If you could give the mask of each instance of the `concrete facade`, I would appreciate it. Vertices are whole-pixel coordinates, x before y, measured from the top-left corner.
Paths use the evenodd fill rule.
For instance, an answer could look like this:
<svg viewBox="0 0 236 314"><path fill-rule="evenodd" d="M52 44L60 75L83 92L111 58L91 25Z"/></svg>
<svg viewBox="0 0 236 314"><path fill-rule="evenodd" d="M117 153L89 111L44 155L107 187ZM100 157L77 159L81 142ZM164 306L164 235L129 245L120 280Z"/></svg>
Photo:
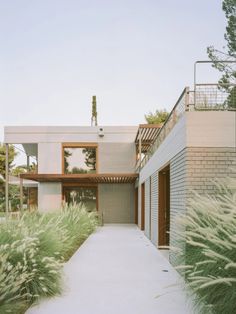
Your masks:
<svg viewBox="0 0 236 314"><path fill-rule="evenodd" d="M46 182L48 183L39 183L38 188L38 208L43 212L57 210L61 207L62 201L62 188L61 183L51 183Z"/></svg>
<svg viewBox="0 0 236 314"><path fill-rule="evenodd" d="M104 223L134 223L134 184L100 184L99 187L99 209L103 210L103 215Z"/></svg>
<svg viewBox="0 0 236 314"><path fill-rule="evenodd" d="M61 143L55 143L38 143L38 173L45 174L56 174L62 172L62 160ZM38 208L42 211L58 210L61 206L62 200L62 187L61 183L49 183L40 182L38 185Z"/></svg>
<svg viewBox="0 0 236 314"><path fill-rule="evenodd" d="M135 146L133 142L129 143L124 143L122 142L116 143L110 142L112 143L98 143L98 169L100 173L135 173L135 164L136 160L135 158L136 154L135 150Z"/></svg>
<svg viewBox="0 0 236 314"><path fill-rule="evenodd" d="M136 154L134 142L138 127L127 126L83 127L34 127L5 127L5 142L10 143L22 143L26 153L34 153L38 160L38 174L63 174L62 163L62 144L66 143L82 145L93 144L97 144L97 173L111 173L122 174L135 172ZM98 210L104 213L105 221L117 223L134 223L134 185L128 184L98 185ZM40 211L58 210L61 206L62 202L63 184L58 182L38 182L38 207ZM99 137L99 128L103 128L104 137Z"/></svg>

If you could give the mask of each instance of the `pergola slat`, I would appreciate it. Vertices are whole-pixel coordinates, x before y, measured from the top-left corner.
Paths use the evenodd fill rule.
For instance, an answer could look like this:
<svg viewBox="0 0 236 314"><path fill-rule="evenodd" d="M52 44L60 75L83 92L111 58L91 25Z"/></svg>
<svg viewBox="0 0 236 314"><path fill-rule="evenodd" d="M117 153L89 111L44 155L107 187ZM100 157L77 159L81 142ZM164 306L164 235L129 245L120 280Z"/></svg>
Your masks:
<svg viewBox="0 0 236 314"><path fill-rule="evenodd" d="M141 136L141 152L145 154L158 136L159 130L162 126L162 124L140 124L139 127L135 140L136 148L137 152L139 150L139 146L140 134Z"/></svg>

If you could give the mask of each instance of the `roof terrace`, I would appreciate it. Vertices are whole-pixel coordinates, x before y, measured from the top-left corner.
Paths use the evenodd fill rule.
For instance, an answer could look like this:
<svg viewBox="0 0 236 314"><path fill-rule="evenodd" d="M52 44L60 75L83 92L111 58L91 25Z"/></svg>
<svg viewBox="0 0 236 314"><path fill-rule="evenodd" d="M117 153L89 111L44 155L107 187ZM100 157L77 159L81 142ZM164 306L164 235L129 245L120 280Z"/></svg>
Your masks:
<svg viewBox="0 0 236 314"><path fill-rule="evenodd" d="M165 122L162 126L158 126L153 125L153 132L146 132L144 126L140 125L136 138L136 146L139 147L137 156L136 171L140 171L145 165L168 135L182 116L189 111L236 111L236 84L195 84L195 89L190 91L189 87L185 87ZM147 125L148 126L151 130L151 125Z"/></svg>

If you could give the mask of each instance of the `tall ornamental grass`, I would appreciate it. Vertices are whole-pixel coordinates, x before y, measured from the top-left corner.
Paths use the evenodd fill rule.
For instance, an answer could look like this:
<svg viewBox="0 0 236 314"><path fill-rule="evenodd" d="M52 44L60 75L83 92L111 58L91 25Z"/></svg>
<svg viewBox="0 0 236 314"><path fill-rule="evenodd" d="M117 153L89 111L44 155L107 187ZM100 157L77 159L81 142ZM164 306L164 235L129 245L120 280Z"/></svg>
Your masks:
<svg viewBox="0 0 236 314"><path fill-rule="evenodd" d="M95 213L88 213L86 209L77 205L66 206L59 212L47 214L25 214L18 220L7 219L5 222L0 223L0 313L23 313L28 306L42 298L60 294L62 290L62 268L63 264L75 251L81 244L94 230L97 224L97 219Z"/></svg>
<svg viewBox="0 0 236 314"><path fill-rule="evenodd" d="M210 313L219 314L229 314L236 313L236 178L229 178L217 183L217 194L202 196L196 194L191 203L185 215L180 218L179 223L185 228L185 232L177 236L182 237L182 241L186 241L185 251L179 254L179 269L184 269L185 277L189 287L195 292L197 304L200 312L206 314Z"/></svg>

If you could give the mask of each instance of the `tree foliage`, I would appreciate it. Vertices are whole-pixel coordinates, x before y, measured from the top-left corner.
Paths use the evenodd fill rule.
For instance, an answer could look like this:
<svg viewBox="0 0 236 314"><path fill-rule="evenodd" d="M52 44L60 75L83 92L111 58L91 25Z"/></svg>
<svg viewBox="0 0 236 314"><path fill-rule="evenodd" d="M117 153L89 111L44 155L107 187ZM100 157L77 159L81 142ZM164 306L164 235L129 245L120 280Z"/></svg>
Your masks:
<svg viewBox="0 0 236 314"><path fill-rule="evenodd" d="M81 167L73 167L70 173L75 174L84 174L88 172L88 171L84 169Z"/></svg>
<svg viewBox="0 0 236 314"><path fill-rule="evenodd" d="M85 148L84 147L83 152L85 155L85 163L88 168L90 168L90 171L95 171L96 169L96 149L94 148Z"/></svg>
<svg viewBox="0 0 236 314"><path fill-rule="evenodd" d="M148 124L161 124L165 122L169 114L166 110L167 109L162 109L160 110L156 110L154 113L150 112L146 115L145 114L145 119Z"/></svg>
<svg viewBox="0 0 236 314"><path fill-rule="evenodd" d="M225 14L227 22L226 31L224 37L228 47L224 47L222 51L214 48L214 46L208 46L207 50L209 58L213 61L213 66L220 71L223 75L219 82L223 86L226 84L235 83L236 78L236 74L235 63L226 63L220 62L224 60L232 61L236 61L236 0L223 0L222 4L222 8Z"/></svg>
<svg viewBox="0 0 236 314"><path fill-rule="evenodd" d="M69 164L68 159L72 154L68 149L64 149L64 172L67 173L69 172L68 167L69 169Z"/></svg>
<svg viewBox="0 0 236 314"><path fill-rule="evenodd" d="M6 171L5 167L6 157L6 148L4 144L0 143L0 174L4 177L5 177L5 173ZM14 163L14 159L17 155L18 154L15 149L13 145L9 145L9 155L8 159L9 161L8 163L9 167L9 171L11 171L11 170L14 166L13 161Z"/></svg>

